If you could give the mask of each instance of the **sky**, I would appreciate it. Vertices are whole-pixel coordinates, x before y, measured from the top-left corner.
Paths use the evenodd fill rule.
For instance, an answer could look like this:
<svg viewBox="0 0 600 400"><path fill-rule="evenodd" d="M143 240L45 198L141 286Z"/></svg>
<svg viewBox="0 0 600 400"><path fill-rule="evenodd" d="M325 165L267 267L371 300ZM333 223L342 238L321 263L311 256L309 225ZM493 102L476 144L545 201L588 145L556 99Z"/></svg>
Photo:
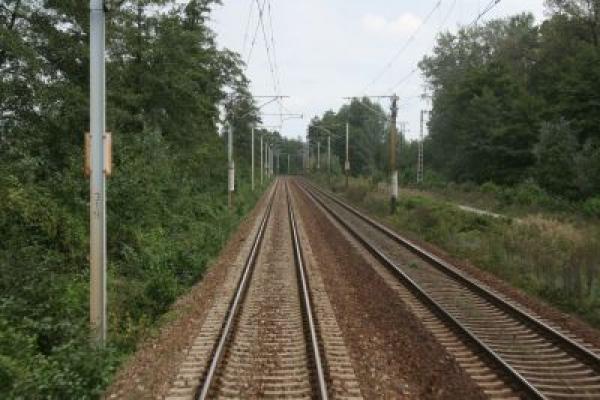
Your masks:
<svg viewBox="0 0 600 400"><path fill-rule="evenodd" d="M424 82L418 70L411 74L423 56L431 52L437 34L442 31L456 31L458 26L471 23L491 0L227 0L223 0L223 4L214 8L210 24L216 33L218 46L240 53L246 64L246 74L251 82L251 93L256 96L279 94L290 97L282 100L283 109L275 102L262 108L264 126L279 125L280 117L271 115L282 111L289 114L303 114L303 119L296 118L283 121L282 134L291 138L304 137L310 119L329 110L336 110L347 101L344 97L368 95L379 96L395 93L400 97L398 122L406 121L406 136L413 139L419 136L420 110L430 107L420 96L424 89ZM501 0L481 21L527 12L533 13L537 21L544 19L544 0ZM266 1L263 16L265 33L259 23L257 2L261 4ZM390 102L385 99L376 99L387 111ZM257 97L258 105L267 101ZM265 36L270 48L265 47Z"/></svg>

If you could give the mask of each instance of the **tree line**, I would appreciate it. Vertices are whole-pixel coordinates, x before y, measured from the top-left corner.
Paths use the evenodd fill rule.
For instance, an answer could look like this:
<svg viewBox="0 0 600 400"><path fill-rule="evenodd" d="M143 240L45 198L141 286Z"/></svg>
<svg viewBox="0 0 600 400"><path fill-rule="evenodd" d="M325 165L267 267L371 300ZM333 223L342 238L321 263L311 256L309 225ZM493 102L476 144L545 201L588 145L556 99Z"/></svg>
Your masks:
<svg viewBox="0 0 600 400"><path fill-rule="evenodd" d="M481 25L461 27L456 33L445 32L438 35L432 54L425 56L418 65L426 81L432 107L428 128L429 134L425 141L426 169L445 181L483 183L489 182L510 186L525 183L536 185L548 192L571 200L597 196L600 191L600 54L598 44L600 28L600 0L548 0L546 4L547 18L537 24L531 14L522 14L503 19L492 20ZM351 173L385 177L387 153L383 150L387 139L386 112L376 104L366 98L354 100L337 111L330 111L312 121L308 131L311 144L326 134L314 125L330 125L338 137L343 136L343 125L349 121L351 136L350 156ZM418 143L404 140L400 131L398 158L404 182L415 182ZM336 141L336 154L343 158L343 141Z"/></svg>
<svg viewBox="0 0 600 400"><path fill-rule="evenodd" d="M481 26L461 28L456 34L448 33L440 35L432 55L425 57L420 65L431 90L433 104L428 142L435 168L450 179L458 181L491 182L510 185L528 180L534 181L549 192L570 198L591 196L600 192L600 57L598 45L600 2L596 0L551 0L546 3L549 17L537 25L531 15L524 14L505 19L491 21Z"/></svg>
<svg viewBox="0 0 600 400"><path fill-rule="evenodd" d="M0 398L98 398L115 368L148 332L177 296L201 277L207 263L216 255L234 227L253 204L259 194L249 191L250 125L260 123L258 107L250 95L242 61L237 53L217 47L215 34L206 24L216 0L191 0L183 4L172 0L125 1L120 8L106 15L106 105L107 129L112 132L114 167L107 188L109 345L103 350L88 346L88 290L89 281L88 244L89 182L83 174L83 133L89 130L89 2L64 0L3 0L0 5L0 347ZM226 209L227 171L224 127L228 123L234 128L238 179L235 210ZM284 142L278 132L260 131L274 142Z"/></svg>

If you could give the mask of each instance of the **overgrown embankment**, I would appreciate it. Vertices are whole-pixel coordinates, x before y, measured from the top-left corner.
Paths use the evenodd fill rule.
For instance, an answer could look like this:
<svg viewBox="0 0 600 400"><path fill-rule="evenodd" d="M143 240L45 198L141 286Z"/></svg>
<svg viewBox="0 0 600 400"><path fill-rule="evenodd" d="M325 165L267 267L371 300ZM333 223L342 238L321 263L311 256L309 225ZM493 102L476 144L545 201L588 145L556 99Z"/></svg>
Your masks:
<svg viewBox="0 0 600 400"><path fill-rule="evenodd" d="M490 272L513 285L567 312L580 316L594 326L600 327L600 221L575 217L568 221L541 214L522 215L520 219L490 217L461 210L455 205L433 197L401 192L396 213L390 216L389 198L378 190L376 185L365 179L351 179L347 190L342 180L334 180L330 187L336 193L410 237L437 245L452 256L467 260L482 269ZM327 179L322 177L317 179L323 186L327 186Z"/></svg>
<svg viewBox="0 0 600 400"><path fill-rule="evenodd" d="M90 347L88 335L89 273L89 182L83 174L83 137L89 129L89 5L85 2L54 2L8 1L0 12L0 230L0 399L91 399L99 396L118 364L133 351L140 339L151 333L173 300L201 278L208 261L217 254L232 231L255 202L260 190L253 193L248 188L250 148L249 135L236 135L235 154L239 177L234 211L226 207L226 148L220 129L225 121L239 130L258 120L240 59L234 52L217 47L215 36L206 24L213 1L167 2L166 1L126 2L106 15L106 126L113 136L114 169L107 185L108 305L109 341L105 350Z"/></svg>

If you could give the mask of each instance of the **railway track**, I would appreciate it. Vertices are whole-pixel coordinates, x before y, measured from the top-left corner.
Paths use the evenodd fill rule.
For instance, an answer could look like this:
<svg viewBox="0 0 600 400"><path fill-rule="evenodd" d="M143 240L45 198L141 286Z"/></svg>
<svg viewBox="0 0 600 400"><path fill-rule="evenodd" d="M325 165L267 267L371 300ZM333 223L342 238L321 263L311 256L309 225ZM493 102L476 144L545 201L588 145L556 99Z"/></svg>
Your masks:
<svg viewBox="0 0 600 400"><path fill-rule="evenodd" d="M317 331L295 219L287 191L287 184L279 183L264 217L245 267L205 377L198 391L197 399L236 397L274 397L315 398L328 399L328 394L318 340ZM281 243L277 246L270 246L271 242L262 242L269 228L272 234L288 233L288 237L280 237ZM287 218L281 213L287 207ZM286 191L284 197L278 191Z"/></svg>
<svg viewBox="0 0 600 400"><path fill-rule="evenodd" d="M166 398L168 400L227 398L288 398L303 399L360 398L360 391L327 297L323 295L323 284L306 265L302 243L291 197L285 180L280 179L276 183L236 282L228 291L230 300L214 302L214 313L210 314L183 362Z"/></svg>
<svg viewBox="0 0 600 400"><path fill-rule="evenodd" d="M465 275L456 268L409 241L328 193L307 182L295 182L300 190L321 207L341 225L393 275L403 298L420 314L425 324L482 388L491 398L580 399L600 399L600 358L597 351L590 350L568 334L560 332L528 311Z"/></svg>

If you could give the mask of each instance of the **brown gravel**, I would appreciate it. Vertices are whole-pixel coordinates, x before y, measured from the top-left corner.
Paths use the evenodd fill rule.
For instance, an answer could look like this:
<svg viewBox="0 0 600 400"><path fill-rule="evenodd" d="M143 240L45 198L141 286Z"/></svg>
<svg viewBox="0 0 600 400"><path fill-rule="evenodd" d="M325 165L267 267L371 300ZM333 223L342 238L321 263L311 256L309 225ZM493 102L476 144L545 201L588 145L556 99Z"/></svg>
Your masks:
<svg viewBox="0 0 600 400"><path fill-rule="evenodd" d="M321 266L321 273L340 327L344 335L365 398L383 398L390 399L407 398L430 399L480 399L485 397L481 391L460 368L452 358L409 310L396 294L367 263L360 252L350 244L346 238L321 210L296 189L295 194L299 208L299 217L303 219L312 249Z"/></svg>
<svg viewBox="0 0 600 400"><path fill-rule="evenodd" d="M263 196L255 208L242 222L237 230L230 238L220 253L219 257L207 267L207 272L201 281L193 287L172 306L167 318L157 334L142 341L135 352L116 375L111 386L105 392L105 399L121 398L134 400L139 399L159 398L168 391L170 382L177 371L177 367L185 357L185 350L190 347L204 321L217 289L224 281L229 269L237 258L244 241L253 239L250 233L254 228L266 205L267 195Z"/></svg>

